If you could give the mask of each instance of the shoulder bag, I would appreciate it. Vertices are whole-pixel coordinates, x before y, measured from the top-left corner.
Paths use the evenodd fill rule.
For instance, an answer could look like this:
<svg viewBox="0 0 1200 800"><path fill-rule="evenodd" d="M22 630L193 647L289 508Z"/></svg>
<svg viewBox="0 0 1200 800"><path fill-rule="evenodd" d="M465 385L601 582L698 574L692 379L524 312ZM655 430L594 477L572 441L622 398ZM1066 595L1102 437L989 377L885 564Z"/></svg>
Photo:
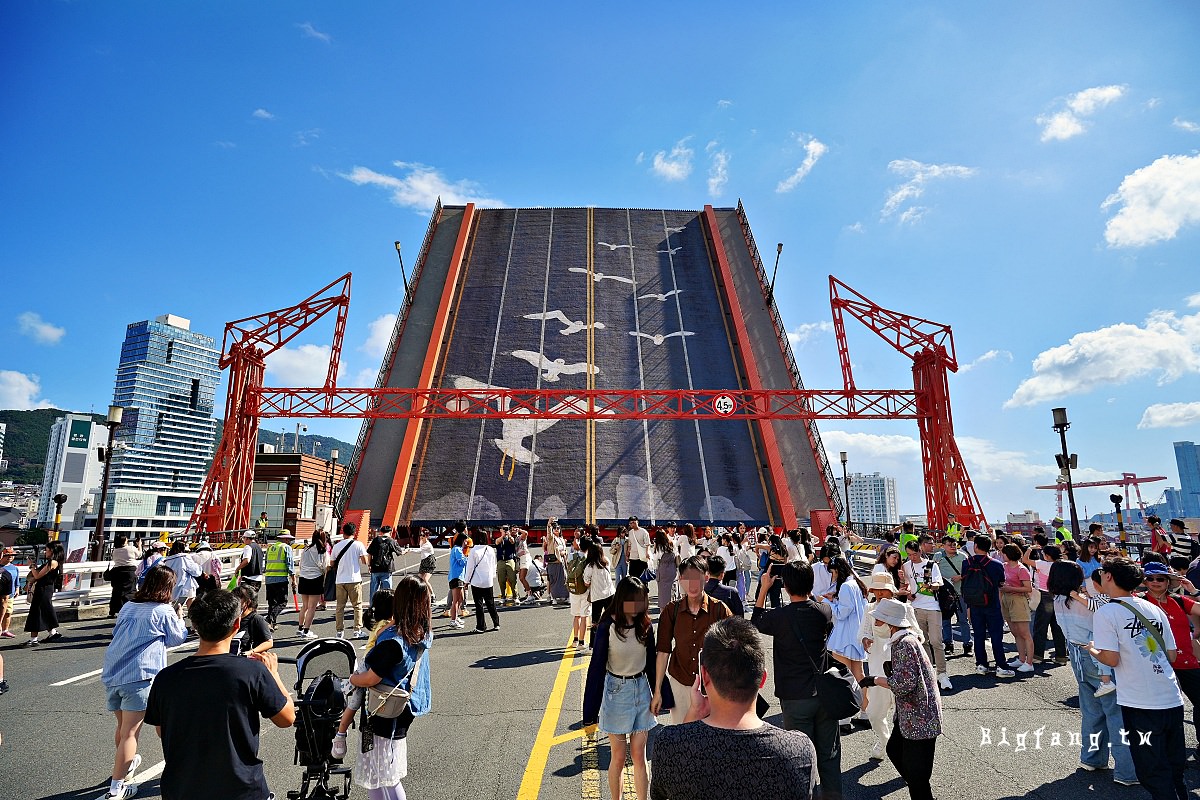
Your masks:
<svg viewBox="0 0 1200 800"><path fill-rule="evenodd" d="M1036 611L1040 604L1041 598L1041 592L1037 587L1036 582L1037 572L1036 561L1030 575L1031 591L1027 598L1028 606L1031 611Z"/></svg>
<svg viewBox="0 0 1200 800"><path fill-rule="evenodd" d="M861 709L862 691L852 674L842 675L836 666L822 670L812 658L793 616L792 622L794 635L811 664L814 675L814 693L822 709L835 720L842 720L858 714ZM824 649L823 664L828 664L829 653L827 647Z"/></svg>
<svg viewBox="0 0 1200 800"><path fill-rule="evenodd" d="M936 593L943 619L951 619L958 609L959 594L952 581L947 580L943 574L943 584ZM945 563L953 570L955 575L961 576L961 572L954 564L952 559L946 558Z"/></svg>
<svg viewBox="0 0 1200 800"><path fill-rule="evenodd" d="M368 716L386 719L395 719L401 716L408 708L411 696L411 688L419 677L419 671L425 652L423 648L410 672L397 684L393 685L381 682L368 688ZM403 688L406 682L410 688Z"/></svg>
<svg viewBox="0 0 1200 800"><path fill-rule="evenodd" d="M333 561L326 573L325 578L323 597L327 601L332 601L336 600L336 578L338 566L341 559L353 546L353 540L346 540L348 543Z"/></svg>

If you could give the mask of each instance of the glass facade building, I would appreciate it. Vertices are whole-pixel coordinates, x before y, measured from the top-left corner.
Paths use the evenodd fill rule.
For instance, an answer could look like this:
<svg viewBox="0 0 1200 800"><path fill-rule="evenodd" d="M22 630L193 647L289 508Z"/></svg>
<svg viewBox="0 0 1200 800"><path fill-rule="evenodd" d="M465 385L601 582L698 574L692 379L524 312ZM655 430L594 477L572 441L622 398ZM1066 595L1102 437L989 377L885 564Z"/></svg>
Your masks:
<svg viewBox="0 0 1200 800"><path fill-rule="evenodd" d="M899 524L895 479L876 472L872 474L854 473L850 475L850 486L849 501L851 522L856 525L869 523L882 524ZM835 487L844 499L845 489L841 476L836 476Z"/></svg>
<svg viewBox="0 0 1200 800"><path fill-rule="evenodd" d="M1190 441L1173 442L1181 486L1180 491L1184 516L1192 518L1200 517L1200 447Z"/></svg>
<svg viewBox="0 0 1200 800"><path fill-rule="evenodd" d="M190 330L189 320L165 314L153 320L129 324L117 371L113 403L124 408L123 422L116 435L107 508L114 518L109 527L157 527L153 518L184 520L190 515L203 484L215 445L214 397L219 377L219 356L213 338ZM140 518L131 524L123 516Z"/></svg>

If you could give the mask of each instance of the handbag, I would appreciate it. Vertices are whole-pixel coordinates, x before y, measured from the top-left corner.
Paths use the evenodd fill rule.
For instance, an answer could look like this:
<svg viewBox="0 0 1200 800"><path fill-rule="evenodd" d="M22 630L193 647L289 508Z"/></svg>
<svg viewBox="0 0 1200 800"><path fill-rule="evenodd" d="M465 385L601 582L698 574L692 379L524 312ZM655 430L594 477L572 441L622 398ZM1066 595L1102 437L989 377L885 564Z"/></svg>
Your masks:
<svg viewBox="0 0 1200 800"><path fill-rule="evenodd" d="M852 674L841 674L837 667L829 667L823 671L817 665L804 645L804 641L793 619L794 632L813 669L815 689L814 694L821 708L833 719L840 720L855 716L861 709L862 691ZM824 649L823 662L828 665L829 651Z"/></svg>
<svg viewBox="0 0 1200 800"><path fill-rule="evenodd" d="M419 674L419 670L424 654L423 650L413 667L400 683L393 685L381 682L368 688L368 716L386 719L395 719L401 716L408 708L411 697L411 691L402 687L407 682L409 686L413 686Z"/></svg>
<svg viewBox="0 0 1200 800"><path fill-rule="evenodd" d="M1035 564L1031 578L1031 591L1027 598L1028 606L1031 611L1036 611L1040 605L1041 599L1041 591L1036 586L1036 579L1037 569Z"/></svg>

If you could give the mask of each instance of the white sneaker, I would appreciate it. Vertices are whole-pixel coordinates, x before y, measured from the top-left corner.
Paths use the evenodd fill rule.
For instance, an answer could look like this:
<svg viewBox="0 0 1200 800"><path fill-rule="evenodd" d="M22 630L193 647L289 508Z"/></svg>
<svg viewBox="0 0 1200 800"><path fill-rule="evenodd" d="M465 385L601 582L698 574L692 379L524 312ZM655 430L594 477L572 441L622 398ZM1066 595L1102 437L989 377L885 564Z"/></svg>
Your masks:
<svg viewBox="0 0 1200 800"><path fill-rule="evenodd" d="M369 635L364 628L359 628L354 631L352 638L355 639L365 639L369 637Z"/></svg>
<svg viewBox="0 0 1200 800"><path fill-rule="evenodd" d="M310 629L308 629L302 635L304 639L309 640L315 639L319 638L317 634Z"/></svg>
<svg viewBox="0 0 1200 800"><path fill-rule="evenodd" d="M882 760L885 755L885 747L880 743L876 741L870 752L868 758L874 760Z"/></svg>
<svg viewBox="0 0 1200 800"><path fill-rule="evenodd" d="M131 780L141 765L143 760L141 754L135 754L132 759L127 771L125 778L127 782Z"/></svg>
<svg viewBox="0 0 1200 800"><path fill-rule="evenodd" d="M118 794L112 794L111 791L104 794L99 800L128 800L136 795L138 788L136 784L126 782L123 787L122 791Z"/></svg>
<svg viewBox="0 0 1200 800"><path fill-rule="evenodd" d="M1100 684L1102 685L1095 691L1094 696L1099 697L1109 694L1116 691L1116 687L1114 683L1110 682Z"/></svg>
<svg viewBox="0 0 1200 800"><path fill-rule="evenodd" d="M1000 678L1008 678L1015 677L1016 673L1012 670L1008 669L996 669L996 676Z"/></svg>
<svg viewBox="0 0 1200 800"><path fill-rule="evenodd" d="M340 640L345 638L344 630L340 630L336 631L336 638Z"/></svg>
<svg viewBox="0 0 1200 800"><path fill-rule="evenodd" d="M975 668L975 674L982 676L989 674L989 670L986 666L978 665Z"/></svg>
<svg viewBox="0 0 1200 800"><path fill-rule="evenodd" d="M941 673L938 679L939 687L944 690L952 690L953 687L947 673Z"/></svg>
<svg viewBox="0 0 1200 800"><path fill-rule="evenodd" d="M1030 664L1026 663L1022 663L1020 666L1016 667L1015 671L1021 673L1026 674L1035 672L1035 668Z"/></svg>
<svg viewBox="0 0 1200 800"><path fill-rule="evenodd" d="M1010 668L1015 669L1022 665L1024 663L1018 657L1007 662L1007 666Z"/></svg>
<svg viewBox="0 0 1200 800"><path fill-rule="evenodd" d="M347 738L345 734L336 734L331 745L331 754L334 759L341 759L347 754Z"/></svg>
<svg viewBox="0 0 1200 800"><path fill-rule="evenodd" d="M463 622L460 620L454 620L450 623L452 627L458 629L462 629L465 627Z"/></svg>

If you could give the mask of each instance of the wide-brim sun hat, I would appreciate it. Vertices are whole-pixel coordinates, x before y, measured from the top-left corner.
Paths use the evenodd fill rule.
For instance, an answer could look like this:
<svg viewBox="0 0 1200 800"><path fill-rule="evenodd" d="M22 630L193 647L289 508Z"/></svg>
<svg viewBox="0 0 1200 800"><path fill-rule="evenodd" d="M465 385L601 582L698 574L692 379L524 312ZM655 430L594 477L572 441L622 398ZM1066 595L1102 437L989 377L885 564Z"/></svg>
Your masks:
<svg viewBox="0 0 1200 800"><path fill-rule="evenodd" d="M886 573L875 573L870 576L868 589L872 591L877 590L887 590L897 594L897 588L891 576Z"/></svg>
<svg viewBox="0 0 1200 800"><path fill-rule="evenodd" d="M873 612L875 620L895 627L904 628L910 627L911 624L907 617L905 604L893 599L889 598L879 601Z"/></svg>

